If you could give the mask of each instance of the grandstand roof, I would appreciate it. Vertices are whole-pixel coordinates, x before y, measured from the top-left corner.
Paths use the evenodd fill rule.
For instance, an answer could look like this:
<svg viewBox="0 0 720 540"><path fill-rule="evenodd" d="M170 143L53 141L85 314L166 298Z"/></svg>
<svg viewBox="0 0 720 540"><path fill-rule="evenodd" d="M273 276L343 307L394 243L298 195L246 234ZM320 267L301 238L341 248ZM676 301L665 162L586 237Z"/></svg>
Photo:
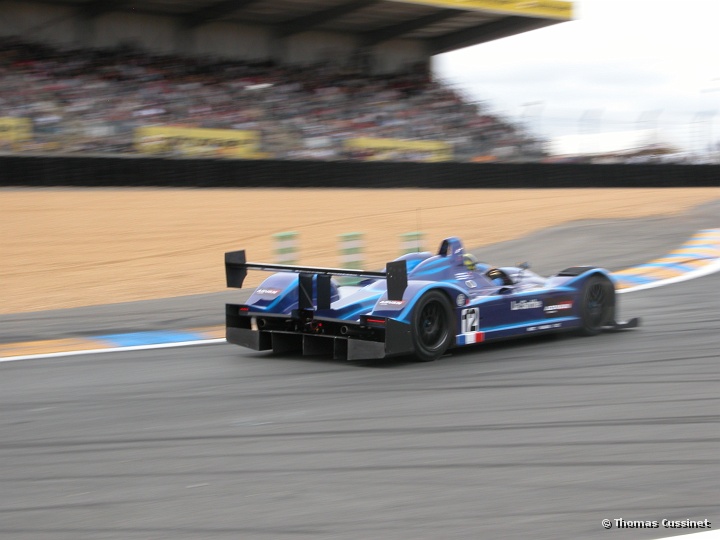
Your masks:
<svg viewBox="0 0 720 540"><path fill-rule="evenodd" d="M312 30L357 34L362 36L365 45L371 46L393 39L410 39L426 43L428 53L432 55L510 36L572 19L572 3L560 0L42 0L37 3L76 7L79 17L94 18L112 12L144 13L177 17L187 28L195 28L211 22L224 21L270 27L278 37L285 37Z"/></svg>

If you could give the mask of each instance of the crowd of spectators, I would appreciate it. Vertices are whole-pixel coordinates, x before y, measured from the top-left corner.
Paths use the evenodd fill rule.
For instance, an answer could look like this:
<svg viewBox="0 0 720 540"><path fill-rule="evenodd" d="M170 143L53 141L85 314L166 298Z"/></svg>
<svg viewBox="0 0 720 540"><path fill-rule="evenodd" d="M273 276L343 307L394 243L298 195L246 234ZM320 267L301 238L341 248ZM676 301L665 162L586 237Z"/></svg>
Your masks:
<svg viewBox="0 0 720 540"><path fill-rule="evenodd" d="M32 123L32 140L10 142L0 139L0 150L22 152L132 153L137 151L136 129L147 126L175 126L256 131L260 137L259 155L280 159L367 159L422 160L429 157L420 149L383 150L347 147L346 140L363 137L399 139L410 141L444 141L450 144L454 160L466 161L484 159L508 148L519 149L528 141L522 129L487 112L482 104L470 103L450 87L433 80L425 68L392 75L369 75L356 70L327 66L283 66L268 62L232 61L153 55L126 47L110 50L70 49L0 37L0 118L28 118Z"/></svg>

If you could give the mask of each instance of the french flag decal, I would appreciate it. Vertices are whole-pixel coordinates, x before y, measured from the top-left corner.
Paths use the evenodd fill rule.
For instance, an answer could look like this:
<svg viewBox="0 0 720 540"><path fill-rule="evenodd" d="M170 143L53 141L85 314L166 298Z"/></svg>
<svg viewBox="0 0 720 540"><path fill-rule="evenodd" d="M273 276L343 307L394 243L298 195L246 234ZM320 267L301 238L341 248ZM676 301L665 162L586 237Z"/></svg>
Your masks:
<svg viewBox="0 0 720 540"><path fill-rule="evenodd" d="M478 343L482 343L485 339L485 332L472 332L458 335L456 340L458 345L468 345Z"/></svg>

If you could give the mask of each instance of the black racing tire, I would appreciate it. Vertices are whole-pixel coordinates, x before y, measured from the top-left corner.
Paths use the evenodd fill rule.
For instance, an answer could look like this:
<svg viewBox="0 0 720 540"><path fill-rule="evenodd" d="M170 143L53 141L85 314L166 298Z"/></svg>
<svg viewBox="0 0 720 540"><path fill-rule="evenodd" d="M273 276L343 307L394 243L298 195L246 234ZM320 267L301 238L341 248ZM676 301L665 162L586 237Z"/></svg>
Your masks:
<svg viewBox="0 0 720 540"><path fill-rule="evenodd" d="M582 325L578 332L582 335L591 336L599 334L604 326L610 325L614 321L615 313L615 289L613 284L607 277L599 275L594 275L589 278L583 287L580 297L580 314Z"/></svg>
<svg viewBox="0 0 720 540"><path fill-rule="evenodd" d="M442 356L453 342L454 316L452 307L446 295L439 291L429 291L421 297L414 308L412 319L412 338L416 359L425 362L434 361Z"/></svg>

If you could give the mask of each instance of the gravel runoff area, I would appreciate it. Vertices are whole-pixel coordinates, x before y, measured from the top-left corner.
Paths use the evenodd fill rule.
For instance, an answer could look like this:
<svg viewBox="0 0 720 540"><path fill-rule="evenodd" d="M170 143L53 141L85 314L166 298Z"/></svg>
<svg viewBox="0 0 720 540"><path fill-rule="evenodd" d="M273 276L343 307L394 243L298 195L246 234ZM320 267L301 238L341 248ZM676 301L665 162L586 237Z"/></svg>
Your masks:
<svg viewBox="0 0 720 540"><path fill-rule="evenodd" d="M602 263L607 252L620 253L639 232L624 220L677 218L673 242L681 242L703 218L686 214L691 208L720 199L720 188L636 189L446 190L387 190L121 189L0 189L0 222L5 233L0 237L1 313L20 313L224 291L223 252L245 248L251 260L268 261L274 258L273 233L296 231L300 264L339 267L339 234L358 231L364 234L366 268L379 268L400 253L400 234L416 231L425 233L425 249L435 250L444 236L460 236L468 248L485 250L479 255L497 264L529 259L539 271L555 271L568 262ZM579 245L587 242L598 220L613 220L617 227L593 239L592 260L576 261L572 241ZM657 220L647 228L647 237L657 236L663 246L671 231ZM510 261L502 261L491 246L507 241L520 242L508 254ZM554 245L558 227L569 227L577 233L562 246ZM528 244L519 239L540 230L547 231ZM711 226L719 225L715 220L706 219Z"/></svg>

